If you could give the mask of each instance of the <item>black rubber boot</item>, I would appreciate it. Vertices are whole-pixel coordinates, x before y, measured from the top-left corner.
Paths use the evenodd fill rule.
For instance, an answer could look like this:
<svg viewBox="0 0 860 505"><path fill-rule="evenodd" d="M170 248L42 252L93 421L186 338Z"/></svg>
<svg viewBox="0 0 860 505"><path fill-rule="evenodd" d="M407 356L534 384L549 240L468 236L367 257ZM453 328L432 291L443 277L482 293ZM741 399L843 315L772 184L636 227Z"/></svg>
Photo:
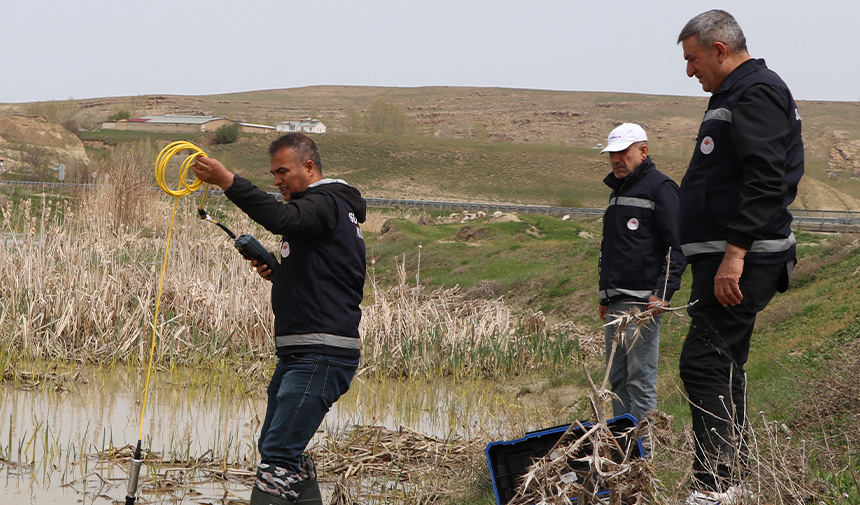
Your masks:
<svg viewBox="0 0 860 505"><path fill-rule="evenodd" d="M269 494L263 491L256 486L253 486L250 498L250 505L294 505L296 502L282 497ZM319 492L317 487L317 492L319 497ZM322 503L320 499L320 504Z"/></svg>
<svg viewBox="0 0 860 505"><path fill-rule="evenodd" d="M301 482L299 495L296 504L309 505L323 505L320 489L316 478Z"/></svg>

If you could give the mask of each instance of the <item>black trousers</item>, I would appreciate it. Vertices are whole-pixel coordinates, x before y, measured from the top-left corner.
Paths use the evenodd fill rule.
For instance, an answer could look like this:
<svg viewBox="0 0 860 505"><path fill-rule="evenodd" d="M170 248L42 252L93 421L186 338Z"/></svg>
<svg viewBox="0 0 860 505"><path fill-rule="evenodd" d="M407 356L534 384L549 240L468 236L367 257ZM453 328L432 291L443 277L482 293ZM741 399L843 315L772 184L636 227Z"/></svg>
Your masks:
<svg viewBox="0 0 860 505"><path fill-rule="evenodd" d="M739 283L743 298L739 306L723 307L714 296L714 279L722 257L699 259L690 265L693 278L690 300L697 302L687 310L692 320L680 357L680 376L689 397L695 441L695 457L693 469L698 488L719 491L737 483L746 470L746 440L744 429L746 418L746 381L744 367L749 355L750 342L757 313L764 309L776 292L780 276L786 265L756 265L746 264Z"/></svg>

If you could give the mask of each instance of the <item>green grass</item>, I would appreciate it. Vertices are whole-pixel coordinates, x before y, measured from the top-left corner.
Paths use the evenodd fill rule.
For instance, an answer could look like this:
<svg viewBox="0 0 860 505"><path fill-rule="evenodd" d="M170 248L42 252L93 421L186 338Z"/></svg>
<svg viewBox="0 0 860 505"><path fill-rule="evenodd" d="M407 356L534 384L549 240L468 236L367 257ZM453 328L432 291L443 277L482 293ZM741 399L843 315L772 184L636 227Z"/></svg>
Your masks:
<svg viewBox="0 0 860 505"><path fill-rule="evenodd" d="M408 272L416 272L418 268L418 252L421 245L420 280L431 287L458 285L465 289L473 287L481 281L497 282L516 304L537 308L559 318L580 318L597 311L597 291L596 282L598 238L600 234L600 223L595 219L563 221L554 217L539 215L521 215L522 222L494 222L486 219L463 224L458 223L429 226L422 226L403 219L391 219L384 234L366 234L368 258L374 261L373 269L380 278L392 280L395 266L402 263L405 257ZM580 306L584 297L587 307Z"/></svg>
<svg viewBox="0 0 860 505"><path fill-rule="evenodd" d="M79 137L83 140L96 140L108 142L123 142L138 141L142 139L153 141L168 141L185 140L191 142L198 142L206 135L203 133L168 133L113 130L108 129L102 130L97 130L81 131Z"/></svg>

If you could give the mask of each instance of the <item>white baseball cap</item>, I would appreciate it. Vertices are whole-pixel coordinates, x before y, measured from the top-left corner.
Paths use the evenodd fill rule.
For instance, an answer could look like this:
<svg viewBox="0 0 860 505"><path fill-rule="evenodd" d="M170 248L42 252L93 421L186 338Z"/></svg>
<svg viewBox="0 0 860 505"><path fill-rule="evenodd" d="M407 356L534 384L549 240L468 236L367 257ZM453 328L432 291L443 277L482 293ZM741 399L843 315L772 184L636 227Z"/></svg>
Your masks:
<svg viewBox="0 0 860 505"><path fill-rule="evenodd" d="M643 128L637 124L629 123L624 123L611 131L607 139L607 146L600 152L618 152L623 151L635 142L647 142L647 135Z"/></svg>

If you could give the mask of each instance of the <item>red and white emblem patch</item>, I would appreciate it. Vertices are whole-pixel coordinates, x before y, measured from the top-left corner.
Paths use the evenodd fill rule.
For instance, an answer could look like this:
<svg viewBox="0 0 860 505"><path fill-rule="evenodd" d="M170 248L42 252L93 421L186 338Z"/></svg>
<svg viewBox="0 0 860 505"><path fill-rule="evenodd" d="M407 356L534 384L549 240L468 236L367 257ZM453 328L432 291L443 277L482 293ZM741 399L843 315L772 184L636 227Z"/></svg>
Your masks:
<svg viewBox="0 0 860 505"><path fill-rule="evenodd" d="M627 223L627 225L628 229L633 230L637 230L639 227L639 222L637 218L631 218Z"/></svg>
<svg viewBox="0 0 860 505"><path fill-rule="evenodd" d="M706 136L702 141L700 148L701 152L706 155L710 154L714 149L714 141L710 136Z"/></svg>
<svg viewBox="0 0 860 505"><path fill-rule="evenodd" d="M287 258L290 254L290 247L289 242L285 241L283 243L282 241L281 253L281 257L283 258Z"/></svg>

